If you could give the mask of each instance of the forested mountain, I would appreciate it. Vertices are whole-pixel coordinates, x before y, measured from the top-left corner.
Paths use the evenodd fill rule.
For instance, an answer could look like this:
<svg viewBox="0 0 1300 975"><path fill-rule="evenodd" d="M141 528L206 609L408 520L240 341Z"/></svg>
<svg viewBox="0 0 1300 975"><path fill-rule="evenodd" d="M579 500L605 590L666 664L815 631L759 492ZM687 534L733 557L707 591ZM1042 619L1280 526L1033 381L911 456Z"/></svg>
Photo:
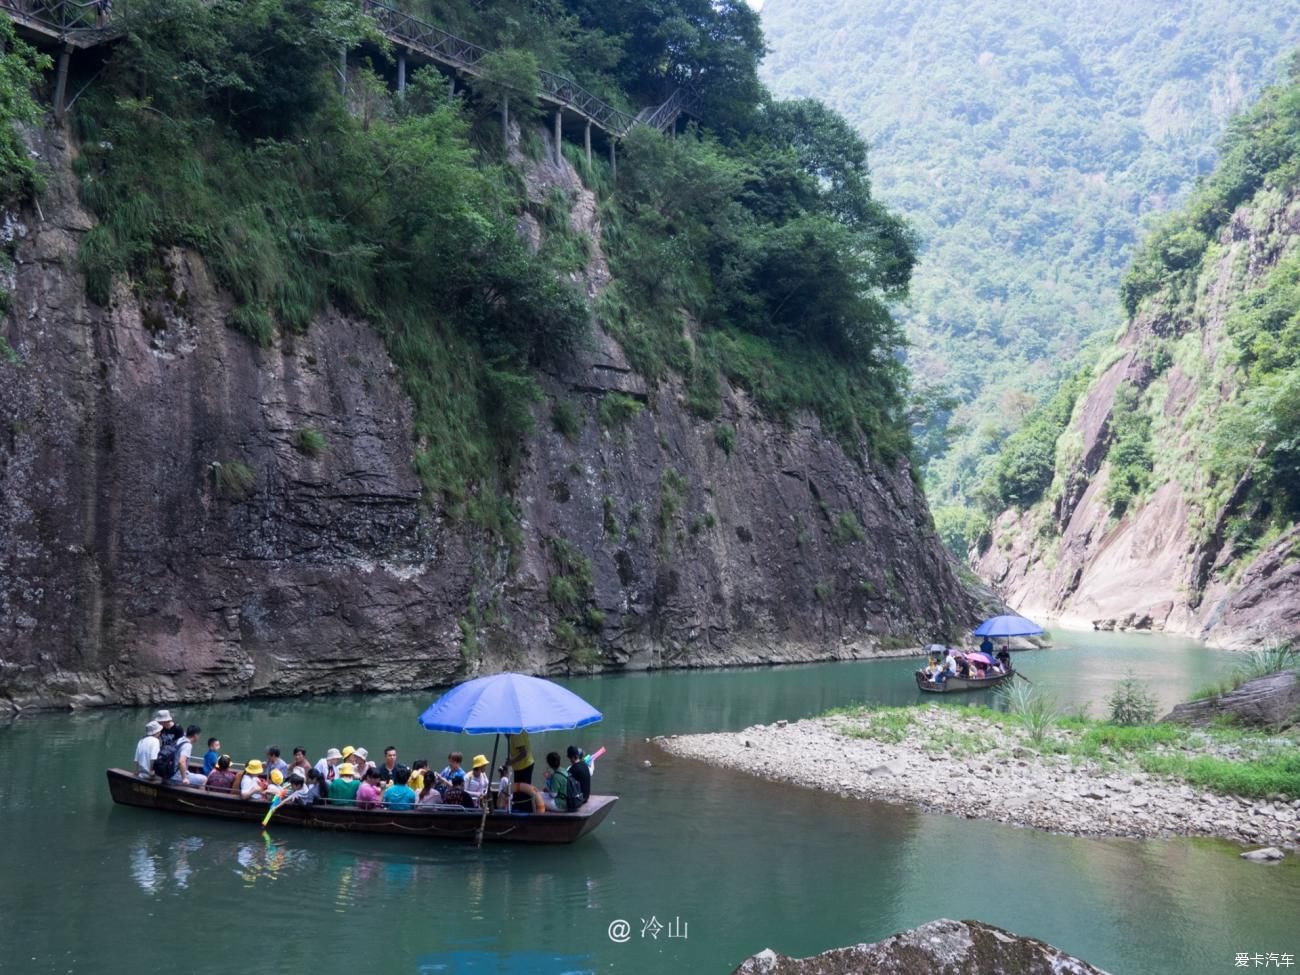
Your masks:
<svg viewBox="0 0 1300 975"><path fill-rule="evenodd" d="M938 543L912 471L896 303L909 283L916 247L907 223L872 197L863 138L820 102L772 100L756 75L763 47L757 14L741 0L404 1L404 9L490 49L454 78L412 53L401 93L394 38L355 0L135 0L71 59L66 119L42 111L53 93L50 58L37 56L0 9L0 158L5 257L0 268L0 626L5 696L21 704L420 685L506 664L538 671L863 654L956 632L972 609ZM635 114L686 88L695 96L675 138L645 124L613 137L597 125L594 160L583 150L584 115L568 109L559 146L538 70L544 68Z"/></svg>
<svg viewBox="0 0 1300 975"><path fill-rule="evenodd" d="M1150 219L1180 202L1196 178L1212 168L1215 141L1229 116L1279 73L1280 58L1300 40L1300 4L1292 0L1127 3L1122 0L1037 4L1000 0L888 0L866 4L850 0L767 0L761 13L770 48L762 70L781 95L822 97L869 138L875 193L907 215L918 231L923 245L906 320L916 385L937 384L965 404L952 418L961 430L946 452L932 422L922 429L920 447L929 453L928 490L942 528L959 551L982 530L966 508L987 485L992 453L1035 404L1046 399L1077 367L1090 338L1111 334L1124 317L1116 296L1121 273Z"/></svg>
<svg viewBox="0 0 1300 975"><path fill-rule="evenodd" d="M1255 106L1231 122L1216 169L1140 248L1120 287L1129 325L1093 368L1067 384L1068 393L1010 438L998 457L992 481L1009 509L1000 516L978 566L1025 608L1100 626L1175 630L1232 644L1300 635L1300 206L1300 61L1297 57L1286 82L1266 91Z"/></svg>

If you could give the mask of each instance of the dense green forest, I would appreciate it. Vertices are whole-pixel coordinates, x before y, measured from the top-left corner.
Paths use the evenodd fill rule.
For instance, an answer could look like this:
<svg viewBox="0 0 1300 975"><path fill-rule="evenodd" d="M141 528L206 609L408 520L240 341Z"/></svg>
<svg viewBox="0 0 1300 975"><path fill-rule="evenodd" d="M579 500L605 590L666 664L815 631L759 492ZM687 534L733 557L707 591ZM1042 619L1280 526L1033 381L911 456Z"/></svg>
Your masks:
<svg viewBox="0 0 1300 975"><path fill-rule="evenodd" d="M350 0L137 0L124 36L100 67L73 81L84 89L71 116L80 194L99 219L79 255L91 300L108 305L121 286L166 299L162 250L176 245L198 249L236 302L229 324L263 347L305 328L328 304L365 318L382 332L416 407L417 467L431 495L495 531L512 532L511 473L542 398L534 370L585 342L594 312L570 281L589 246L568 227L568 197L531 201L502 141L497 105L508 92L526 155L543 155L534 87L538 65L568 74L618 104L638 110L686 84L700 93L697 121L674 140L642 128L622 142L618 170L565 148L598 199L614 281L593 309L652 381L675 375L687 383L691 409L706 418L718 412L721 375L741 385L776 416L812 409L853 453L895 460L909 451L899 330L889 309L908 287L915 251L911 231L871 197L864 141L845 121L814 101L772 101L756 75L763 48L757 15L741 0L407 2L403 6L495 49L482 79L452 98L434 69L417 70L403 98L391 91L391 55L371 20ZM42 65L11 37L6 60L3 153L23 157L10 126L33 116L28 94ZM535 253L518 234L517 217L534 210L545 236ZM18 169L6 190L31 193L39 174ZM353 51L346 96L337 73L340 47Z"/></svg>
<svg viewBox="0 0 1300 975"><path fill-rule="evenodd" d="M1060 384L1088 365L1097 344L1122 323L1119 280L1148 225L1179 202L1215 161L1214 145L1229 116L1279 73L1282 56L1300 40L1300 3L1216 0L1196 5L1101 3L1027 6L1004 0L892 0L866 5L848 1L767 0L761 13L771 49L763 74L781 95L821 97L853 122L871 143L875 192L914 221L923 246L904 320L910 338L918 445L927 462L927 485L938 523L954 548L962 551L988 522L976 503L980 496L1016 503L1027 485L1041 489L1052 455L1039 449L1045 430L1061 431L1077 388ZM1011 441L1009 458L999 467L995 454L1022 425L1038 433Z"/></svg>

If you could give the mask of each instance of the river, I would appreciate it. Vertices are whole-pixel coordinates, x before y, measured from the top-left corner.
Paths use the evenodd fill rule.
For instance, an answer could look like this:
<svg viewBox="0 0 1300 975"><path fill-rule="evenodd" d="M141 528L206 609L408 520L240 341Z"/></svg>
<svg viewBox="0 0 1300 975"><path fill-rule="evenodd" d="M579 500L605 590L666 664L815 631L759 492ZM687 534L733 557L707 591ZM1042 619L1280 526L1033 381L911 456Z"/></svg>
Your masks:
<svg viewBox="0 0 1300 975"><path fill-rule="evenodd" d="M112 806L102 769L129 763L147 711L130 709L25 717L0 726L0 800L8 843L0 890L1 971L95 973L279 971L420 973L724 972L765 945L798 955L881 937L938 917L978 918L1055 944L1117 974L1227 973L1239 952L1300 954L1300 864L1294 856L1274 867L1248 864L1230 843L1202 840L1143 841L1080 839L836 797L672 759L645 738L655 735L735 729L855 702L919 703L908 659L774 668L640 674L570 680L566 683L605 712L605 722L578 734L535 736L535 751L561 750L571 740L609 752L597 765L596 790L620 794L619 806L595 834L568 848L466 847L413 840L272 830ZM331 745L398 746L400 759L442 759L454 744L470 755L492 741L426 733L414 720L433 695L422 693L174 706L177 715L218 736L237 760L258 756L268 743L305 745L314 759ZM1152 636L1058 633L1058 649L1017 654L1020 669L1068 708L1100 707L1111 686L1131 668L1168 706L1231 669L1231 657L1182 640ZM627 920L627 941L615 943L609 928Z"/></svg>

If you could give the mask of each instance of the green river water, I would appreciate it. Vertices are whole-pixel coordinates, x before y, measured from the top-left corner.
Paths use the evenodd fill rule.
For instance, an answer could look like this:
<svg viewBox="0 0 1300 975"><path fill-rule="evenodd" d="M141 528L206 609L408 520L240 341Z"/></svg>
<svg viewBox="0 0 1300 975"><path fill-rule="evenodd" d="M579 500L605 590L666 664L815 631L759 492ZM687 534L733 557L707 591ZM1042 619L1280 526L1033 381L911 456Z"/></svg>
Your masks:
<svg viewBox="0 0 1300 975"><path fill-rule="evenodd" d="M1261 866L1241 861L1233 844L1203 840L1086 840L835 797L670 758L645 738L794 719L852 702L921 703L910 676L916 662L906 659L775 668L638 674L567 681L606 714L604 722L580 733L534 736L534 750L608 747L597 767L596 790L622 796L612 816L594 834L569 847L467 847L429 841L280 830L112 806L102 772L109 765L128 766L147 711L131 709L26 717L0 726L0 795L7 851L0 881L0 971L42 973L242 972L395 973L725 972L765 945L794 955L870 940L940 917L977 918L1052 942L1116 974L1212 973L1233 971L1237 952L1300 954L1300 862ZM441 760L453 745L472 755L486 741L423 732L414 719L434 695L419 693L173 707L180 719L199 724L238 759L259 756L268 743L306 745L313 759L331 745L398 746L400 758ZM1130 667L1168 706L1231 669L1231 657L1186 641L1148 636L1057 633L1058 649L1017 654L1019 668L1070 707L1100 703ZM611 941L610 925L622 919L630 925L626 943ZM652 917L664 926L656 939L643 930Z"/></svg>

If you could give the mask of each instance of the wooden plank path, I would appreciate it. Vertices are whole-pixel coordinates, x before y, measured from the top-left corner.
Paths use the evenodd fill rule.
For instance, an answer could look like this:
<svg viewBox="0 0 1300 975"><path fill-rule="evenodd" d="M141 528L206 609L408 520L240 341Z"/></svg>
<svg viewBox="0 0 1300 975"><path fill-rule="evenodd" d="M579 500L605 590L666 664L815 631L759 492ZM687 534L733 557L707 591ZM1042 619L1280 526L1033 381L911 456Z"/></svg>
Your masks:
<svg viewBox="0 0 1300 975"><path fill-rule="evenodd" d="M54 104L57 118L63 115L69 57L73 52L112 42L124 34L131 15L130 0L113 0L110 12L101 7L99 0L0 0L0 12L10 17L21 37L39 47L58 50L58 68ZM649 107L636 116L615 108L572 80L544 68L538 72L537 90L531 93L554 112L555 156L559 159L565 121L582 125L587 158L590 163L592 127L604 133L609 139L610 159L614 162L614 143L640 125L665 133L674 127L678 118L694 109L699 101L693 92L680 88L661 105ZM360 0L363 11L373 18L384 37L394 46L398 62L398 90L405 90L407 58L451 73L453 90L457 78L482 78L484 61L492 52L379 0ZM502 129L508 132L508 105L502 104Z"/></svg>

